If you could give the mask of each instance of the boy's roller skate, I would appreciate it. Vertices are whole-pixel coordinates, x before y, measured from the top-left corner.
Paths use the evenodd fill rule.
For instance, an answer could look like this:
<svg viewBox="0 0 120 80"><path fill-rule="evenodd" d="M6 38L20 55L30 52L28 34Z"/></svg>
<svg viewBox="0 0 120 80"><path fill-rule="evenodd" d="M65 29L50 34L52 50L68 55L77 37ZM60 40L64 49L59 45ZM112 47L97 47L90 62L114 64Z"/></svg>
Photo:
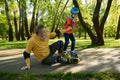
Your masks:
<svg viewBox="0 0 120 80"><path fill-rule="evenodd" d="M79 58L78 57L77 53L73 50L74 51L70 51L71 57L75 58Z"/></svg>
<svg viewBox="0 0 120 80"><path fill-rule="evenodd" d="M66 52L68 51L63 51L63 53L60 53L60 57L61 56L68 59L71 58L71 55Z"/></svg>
<svg viewBox="0 0 120 80"><path fill-rule="evenodd" d="M69 60L68 58L68 63L76 63L76 64L80 62L80 59L78 58L70 58Z"/></svg>

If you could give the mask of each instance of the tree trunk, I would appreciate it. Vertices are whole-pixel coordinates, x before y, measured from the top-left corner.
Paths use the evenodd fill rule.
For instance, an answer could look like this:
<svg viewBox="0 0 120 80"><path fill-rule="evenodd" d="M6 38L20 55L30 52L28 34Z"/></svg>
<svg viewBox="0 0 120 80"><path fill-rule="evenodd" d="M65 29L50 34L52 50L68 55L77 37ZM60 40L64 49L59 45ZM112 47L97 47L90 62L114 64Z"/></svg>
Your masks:
<svg viewBox="0 0 120 80"><path fill-rule="evenodd" d="M24 11L24 8L22 4L21 15L22 21L21 30L21 34L22 40L25 40L24 30L25 26L24 24L25 24L24 20L25 21Z"/></svg>
<svg viewBox="0 0 120 80"><path fill-rule="evenodd" d="M8 6L8 1L6 0L4 0L5 6L5 8L7 19L9 27L9 41L13 41L13 31L12 26L10 21L12 21L10 19Z"/></svg>
<svg viewBox="0 0 120 80"><path fill-rule="evenodd" d="M105 23L109 13L111 5L113 0L108 0L108 1L107 5L106 10L103 17L101 21L100 28L101 28L101 32L103 35L104 25Z"/></svg>
<svg viewBox="0 0 120 80"><path fill-rule="evenodd" d="M62 11L58 20L58 22L56 26L56 29L54 30L57 30L61 19L64 11L69 1L70 0L67 0L65 5Z"/></svg>
<svg viewBox="0 0 120 80"><path fill-rule="evenodd" d="M120 37L120 15L119 17L117 29L117 31L115 39L119 39Z"/></svg>
<svg viewBox="0 0 120 80"><path fill-rule="evenodd" d="M19 28L17 34L18 38L18 42L20 40L21 28L20 30L22 21L21 18L21 7L20 3L21 5L20 1L17 0L19 8L19 16L20 14L19 19Z"/></svg>
<svg viewBox="0 0 120 80"><path fill-rule="evenodd" d="M108 4L107 5L106 10L102 19L100 26L101 33L100 36L102 38L98 39L100 38L97 39L101 41L99 43L101 44L99 45L104 45L103 32L105 23L109 13L112 2L112 0L108 0Z"/></svg>
<svg viewBox="0 0 120 80"><path fill-rule="evenodd" d="M35 24L35 13L38 0L35 0L34 5L32 16L30 28L30 33L32 34L34 32Z"/></svg>
<svg viewBox="0 0 120 80"><path fill-rule="evenodd" d="M57 8L56 7L56 11L53 22L51 32L53 32L55 28L55 25L56 21L58 12L60 5L60 3L63 1L61 0L60 1Z"/></svg>
<svg viewBox="0 0 120 80"><path fill-rule="evenodd" d="M23 8L24 12L23 10L24 13L23 16L24 14L23 19L24 24L22 25L24 25L26 34L27 40L30 38L30 34L28 30L28 23L26 10L26 2L24 6L22 3Z"/></svg>
<svg viewBox="0 0 120 80"><path fill-rule="evenodd" d="M39 25L38 24L38 19L39 9L39 5L38 7L35 20L35 26Z"/></svg>
<svg viewBox="0 0 120 80"><path fill-rule="evenodd" d="M96 8L95 9L93 17L93 22L95 30L97 35L98 45L104 45L104 41L103 36L104 25L108 16L109 11L111 6L112 0L108 0L108 4L107 5L106 10L102 19L101 24L99 21L99 14L102 0L97 0Z"/></svg>
<svg viewBox="0 0 120 80"><path fill-rule="evenodd" d="M19 39L18 35L18 31L17 20L16 15L16 11L14 11L14 21L15 31L15 35L17 42Z"/></svg>
<svg viewBox="0 0 120 80"><path fill-rule="evenodd" d="M26 9L25 12L25 18L24 16L25 20L25 24L24 22L25 27L26 37L27 35L27 40L31 37L29 32L28 29L28 23Z"/></svg>
<svg viewBox="0 0 120 80"><path fill-rule="evenodd" d="M101 29L99 23L99 14L102 0L97 0L96 6L94 11L93 18L93 22L96 34L97 34L98 45L104 45L104 41L102 35Z"/></svg>
<svg viewBox="0 0 120 80"><path fill-rule="evenodd" d="M83 19L80 8L79 7L77 0L73 0L73 2L74 6L78 8L79 10L78 17L81 24L90 37L91 41L91 45L97 45L98 44L96 36L94 35L90 29L86 24Z"/></svg>

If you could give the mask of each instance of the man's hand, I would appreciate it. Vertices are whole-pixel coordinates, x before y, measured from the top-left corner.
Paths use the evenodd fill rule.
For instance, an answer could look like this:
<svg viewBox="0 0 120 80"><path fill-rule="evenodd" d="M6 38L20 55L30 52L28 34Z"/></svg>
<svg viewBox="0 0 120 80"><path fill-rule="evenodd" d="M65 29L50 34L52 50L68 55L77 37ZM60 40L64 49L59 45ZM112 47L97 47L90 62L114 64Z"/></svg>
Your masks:
<svg viewBox="0 0 120 80"><path fill-rule="evenodd" d="M58 36L58 38L59 38L61 34L60 30L55 30L56 36Z"/></svg>
<svg viewBox="0 0 120 80"><path fill-rule="evenodd" d="M72 28L70 26L65 30L68 31L72 29Z"/></svg>
<svg viewBox="0 0 120 80"><path fill-rule="evenodd" d="M28 66L25 66L20 69L22 70L28 70L32 67Z"/></svg>

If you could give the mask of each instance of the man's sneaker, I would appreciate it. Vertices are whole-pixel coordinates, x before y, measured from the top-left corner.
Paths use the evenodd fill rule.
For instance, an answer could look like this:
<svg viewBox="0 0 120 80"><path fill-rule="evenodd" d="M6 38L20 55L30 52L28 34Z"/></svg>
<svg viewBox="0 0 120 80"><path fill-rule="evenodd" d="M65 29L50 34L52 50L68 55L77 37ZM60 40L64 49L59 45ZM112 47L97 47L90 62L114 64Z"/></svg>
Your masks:
<svg viewBox="0 0 120 80"><path fill-rule="evenodd" d="M71 57L75 58L79 58L78 57L77 53L73 50L74 51L70 51Z"/></svg>
<svg viewBox="0 0 120 80"><path fill-rule="evenodd" d="M76 63L76 64L80 62L80 59L78 58L70 58L72 59L68 59L68 63L72 64L70 63Z"/></svg>
<svg viewBox="0 0 120 80"><path fill-rule="evenodd" d="M61 63L62 61L62 60L61 56L56 55L54 56L55 60L56 63Z"/></svg>

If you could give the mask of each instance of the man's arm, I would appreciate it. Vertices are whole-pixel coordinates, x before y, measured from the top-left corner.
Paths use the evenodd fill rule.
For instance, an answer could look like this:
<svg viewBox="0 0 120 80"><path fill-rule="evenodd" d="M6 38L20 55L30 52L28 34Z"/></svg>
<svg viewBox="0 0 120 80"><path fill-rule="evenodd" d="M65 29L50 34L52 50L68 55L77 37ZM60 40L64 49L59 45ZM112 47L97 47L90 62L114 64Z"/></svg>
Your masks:
<svg viewBox="0 0 120 80"><path fill-rule="evenodd" d="M26 66L22 67L21 70L22 70L30 69L30 54L25 51L24 50L23 55L25 60Z"/></svg>
<svg viewBox="0 0 120 80"><path fill-rule="evenodd" d="M54 32L49 33L49 35L50 33L49 38L55 38L57 35L59 38L60 35L72 29L73 28L69 27L65 29L57 30Z"/></svg>
<svg viewBox="0 0 120 80"><path fill-rule="evenodd" d="M31 69L30 68L30 53L32 49L33 45L31 40L28 40L28 42L26 48L26 49L23 53L24 58L26 65L27 66L22 67L21 70Z"/></svg>

